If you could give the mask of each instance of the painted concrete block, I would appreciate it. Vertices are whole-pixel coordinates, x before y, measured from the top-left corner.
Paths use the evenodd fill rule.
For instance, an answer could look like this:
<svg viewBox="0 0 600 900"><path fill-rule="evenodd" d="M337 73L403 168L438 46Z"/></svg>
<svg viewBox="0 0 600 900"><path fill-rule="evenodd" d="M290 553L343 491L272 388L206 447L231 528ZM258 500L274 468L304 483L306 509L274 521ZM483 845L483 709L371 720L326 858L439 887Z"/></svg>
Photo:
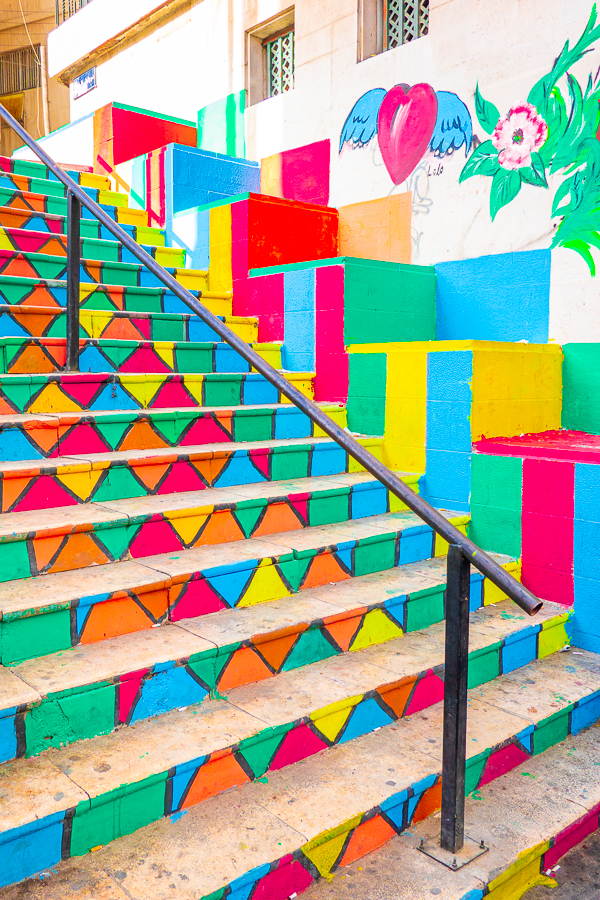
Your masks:
<svg viewBox="0 0 600 900"><path fill-rule="evenodd" d="M260 189L262 194L313 204L327 206L329 202L330 156L330 140L327 139L276 154L261 161L261 184Z"/></svg>
<svg viewBox="0 0 600 900"><path fill-rule="evenodd" d="M228 95L199 110L197 122L197 145L199 149L205 150L233 157L243 158L245 154L245 124L244 117L246 91L242 90Z"/></svg>
<svg viewBox="0 0 600 900"><path fill-rule="evenodd" d="M339 253L346 256L408 264L411 262L411 218L412 210L410 193L404 193L340 207Z"/></svg>

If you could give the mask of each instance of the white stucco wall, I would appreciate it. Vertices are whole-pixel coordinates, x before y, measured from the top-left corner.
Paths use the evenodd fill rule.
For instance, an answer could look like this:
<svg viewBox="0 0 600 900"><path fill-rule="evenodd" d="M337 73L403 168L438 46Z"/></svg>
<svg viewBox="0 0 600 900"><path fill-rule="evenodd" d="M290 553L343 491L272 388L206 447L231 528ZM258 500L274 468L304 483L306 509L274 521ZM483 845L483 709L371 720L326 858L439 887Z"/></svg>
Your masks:
<svg viewBox="0 0 600 900"><path fill-rule="evenodd" d="M93 113L67 125L38 140L43 149L55 160L62 164L73 164L85 166L93 166L94 147L93 130ZM15 151L12 155L18 158L39 161L36 155L26 145Z"/></svg>
<svg viewBox="0 0 600 900"><path fill-rule="evenodd" d="M534 83L550 70L566 39L575 43L591 14L592 0L518 0L431 0L430 35L357 64L357 0L297 0L295 7L296 55L295 90L251 107L246 111L246 156L254 160L329 137L332 143L330 204L338 206L411 189L413 193L413 262L426 264L490 254L549 247L554 227L550 214L553 191L525 185L517 198L491 221L489 210L490 178L475 177L459 185L458 178L465 159L463 150L443 160L440 174L438 161L427 155L407 182L394 187L376 146L337 153L342 125L357 99L370 88L427 82L436 90L454 91L469 106L475 134L486 140L475 118L474 95L477 82L484 97L494 103L502 114L525 100ZM97 89L72 103L72 118L78 118L113 100L193 120L199 108L245 87L245 31L290 6L289 0L192 0L181 12L137 37L124 41L121 49L97 60ZM553 251L550 323L550 339L600 341L600 280L592 279L585 263L570 250ZM83 12L99 21L114 15L118 25L117 0L96 0L58 29L50 47L50 68L56 73L67 58L62 30L70 26L69 41L75 47L86 24ZM600 64L600 51L594 50L572 69L582 85ZM124 5L131 20L134 6L157 7L151 0L130 0ZM97 44L107 34L107 27L97 30ZM80 45L88 49L90 38L87 33Z"/></svg>

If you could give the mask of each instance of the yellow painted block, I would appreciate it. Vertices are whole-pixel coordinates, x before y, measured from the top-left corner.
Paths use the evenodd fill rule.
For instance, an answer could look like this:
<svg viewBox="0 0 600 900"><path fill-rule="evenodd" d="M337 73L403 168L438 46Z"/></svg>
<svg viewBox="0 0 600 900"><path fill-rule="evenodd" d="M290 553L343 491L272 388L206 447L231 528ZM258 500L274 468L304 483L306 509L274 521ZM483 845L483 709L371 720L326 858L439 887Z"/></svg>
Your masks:
<svg viewBox="0 0 600 900"><path fill-rule="evenodd" d="M204 291L208 289L208 273L203 270L196 270L180 268L176 270L175 277L177 281L189 290L195 290Z"/></svg>
<svg viewBox="0 0 600 900"><path fill-rule="evenodd" d="M160 358L168 365L172 371L174 367L174 343L170 342L154 342L154 349Z"/></svg>
<svg viewBox="0 0 600 900"><path fill-rule="evenodd" d="M553 619L545 621L542 625L542 629L538 638L538 657L542 659L560 650L571 643L566 628L566 624L572 615L571 611L562 615Z"/></svg>
<svg viewBox="0 0 600 900"><path fill-rule="evenodd" d="M333 877L330 872L331 868L337 860L343 848L349 833L361 823L362 815L357 815L334 829L320 834L302 847L303 854L318 868L321 875L330 881Z"/></svg>
<svg viewBox="0 0 600 900"><path fill-rule="evenodd" d="M311 718L319 730L329 741L334 742L353 710L355 706L348 706L344 700L344 707L324 715L311 714Z"/></svg>
<svg viewBox="0 0 600 900"><path fill-rule="evenodd" d="M557 886L557 882L541 873L541 858L550 846L550 842L546 841L520 854L516 862L499 876L488 884L488 892L487 897L491 900L521 900L524 894L536 885Z"/></svg>
<svg viewBox="0 0 600 900"><path fill-rule="evenodd" d="M185 263L185 252L177 248L167 247L156 248L155 258L158 263L164 267L173 267L180 266Z"/></svg>
<svg viewBox="0 0 600 900"><path fill-rule="evenodd" d="M311 373L294 373L286 372L285 376L288 381L303 394L310 399L314 399L314 375ZM281 402L287 404L291 404L291 401L283 395L281 397Z"/></svg>
<svg viewBox="0 0 600 900"><path fill-rule="evenodd" d="M127 196L124 194L109 190L100 190L98 196L98 203L102 205L112 206L122 208L127 208Z"/></svg>
<svg viewBox="0 0 600 900"><path fill-rule="evenodd" d="M80 500L84 502L88 500L102 475L105 467L83 472L65 472L57 475L58 480L69 490L77 496Z"/></svg>
<svg viewBox="0 0 600 900"><path fill-rule="evenodd" d="M0 228L0 249L10 251L14 251L14 247L6 233L5 228Z"/></svg>
<svg viewBox="0 0 600 900"><path fill-rule="evenodd" d="M148 226L148 213L144 210L140 210L127 207L118 208L116 215L118 224L144 225Z"/></svg>
<svg viewBox="0 0 600 900"><path fill-rule="evenodd" d="M184 385L199 405L202 405L202 390L205 379L204 375L196 373L192 373L184 376Z"/></svg>
<svg viewBox="0 0 600 900"><path fill-rule="evenodd" d="M79 404L70 399L67 395L62 392L59 386L55 383L51 382L43 389L29 408L28 412L33 413L72 412L79 412L81 408Z"/></svg>
<svg viewBox="0 0 600 900"><path fill-rule="evenodd" d="M197 510L187 510L183 511L177 511L177 514L165 512L165 516L170 522L180 539L185 546L192 546L195 538L208 519L211 512L201 513ZM210 507L205 507L204 510L210 510Z"/></svg>
<svg viewBox="0 0 600 900"><path fill-rule="evenodd" d="M401 636L403 632L401 628L390 620L383 610L379 609L375 609L367 613L364 618L363 623L350 648L353 651L363 649L372 645L385 642L393 638Z"/></svg>
<svg viewBox="0 0 600 900"><path fill-rule="evenodd" d="M409 264L411 260L411 192L407 192L339 207L339 255Z"/></svg>
<svg viewBox="0 0 600 900"><path fill-rule="evenodd" d="M487 606L500 602L507 599L506 595L494 584L488 578L484 578L484 605ZM511 561L502 565L503 568L519 581L521 581L521 561Z"/></svg>
<svg viewBox="0 0 600 900"><path fill-rule="evenodd" d="M382 457L383 438L357 438L356 440L364 447L370 451L377 459L381 461ZM349 457L348 464L349 466L348 471L352 473L353 472L365 471L363 466L351 457Z"/></svg>
<svg viewBox="0 0 600 900"><path fill-rule="evenodd" d="M152 401L166 380L167 375L159 373L123 373L119 375L119 380L123 388L133 395L142 408L146 408L150 406Z"/></svg>
<svg viewBox="0 0 600 900"><path fill-rule="evenodd" d="M255 351L266 361L276 369L280 369L282 365L281 360L281 345L277 344L263 344L255 343L252 346ZM254 368L252 371L256 371Z"/></svg>
<svg viewBox="0 0 600 900"><path fill-rule="evenodd" d="M268 560L263 560L256 571L238 606L243 608L269 601L291 596L292 592L284 584L274 565L270 564Z"/></svg>
<svg viewBox="0 0 600 900"><path fill-rule="evenodd" d="M165 234L159 229L141 225L138 225L137 230L137 239L139 243L148 245L164 247L165 245Z"/></svg>
<svg viewBox="0 0 600 900"><path fill-rule="evenodd" d="M100 190L110 190L111 182L108 177L92 173L81 173L80 176L79 182L82 187L87 187L96 188Z"/></svg>
<svg viewBox="0 0 600 900"><path fill-rule="evenodd" d="M211 290L233 291L232 268L231 205L224 205L212 208L209 212L209 284Z"/></svg>
<svg viewBox="0 0 600 900"><path fill-rule="evenodd" d="M443 556L447 554L448 550L448 543L440 535L436 533L435 544L435 557ZM449 520L454 524L461 533L467 536L467 528L470 521L470 516L462 516L460 517L453 517Z"/></svg>
<svg viewBox="0 0 600 900"><path fill-rule="evenodd" d="M345 407L335 406L320 406L329 416L337 424L342 428L347 427L347 412ZM328 437L324 431L315 425L314 428L314 437Z"/></svg>

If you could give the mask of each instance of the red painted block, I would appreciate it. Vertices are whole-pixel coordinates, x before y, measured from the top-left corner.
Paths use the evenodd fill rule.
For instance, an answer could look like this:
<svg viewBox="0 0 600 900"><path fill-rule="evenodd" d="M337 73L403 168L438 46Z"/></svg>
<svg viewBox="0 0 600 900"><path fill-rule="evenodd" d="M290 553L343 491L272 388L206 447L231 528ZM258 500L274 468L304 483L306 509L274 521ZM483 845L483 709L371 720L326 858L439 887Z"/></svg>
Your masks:
<svg viewBox="0 0 600 900"><path fill-rule="evenodd" d="M336 257L338 250L338 213L336 209L250 194L248 202L248 269L254 269Z"/></svg>
<svg viewBox="0 0 600 900"><path fill-rule="evenodd" d="M281 154L281 178L283 197L289 199L314 204L327 205L329 201L330 157L330 141L328 139L286 151Z"/></svg>
<svg viewBox="0 0 600 900"><path fill-rule="evenodd" d="M599 828L600 803L591 810L567 828L556 837L553 846L544 854L543 871L553 867L566 853Z"/></svg>
<svg viewBox="0 0 600 900"><path fill-rule="evenodd" d="M145 111L125 107L119 104L112 103L94 112L94 171L104 174L111 171L116 165L162 147L170 143L176 143L195 147L197 142L197 131L195 127L150 114Z"/></svg>

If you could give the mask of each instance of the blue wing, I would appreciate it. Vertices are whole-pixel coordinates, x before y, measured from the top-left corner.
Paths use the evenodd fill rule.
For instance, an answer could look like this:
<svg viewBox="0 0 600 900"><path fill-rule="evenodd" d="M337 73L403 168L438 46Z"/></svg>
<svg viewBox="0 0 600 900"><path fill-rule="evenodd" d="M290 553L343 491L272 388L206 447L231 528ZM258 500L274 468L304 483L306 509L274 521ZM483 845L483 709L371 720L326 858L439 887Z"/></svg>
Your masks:
<svg viewBox="0 0 600 900"><path fill-rule="evenodd" d="M468 108L456 94L449 92L441 91L437 93L438 107L437 118L430 144L430 148L436 156L441 157L449 155L460 148L464 143L465 149L465 156L467 156L471 146L473 134L472 121Z"/></svg>
<svg viewBox="0 0 600 900"><path fill-rule="evenodd" d="M345 121L340 137L339 152L341 152L345 143L349 143L354 148L363 147L370 142L377 132L377 122L379 109L386 93L385 89L378 88L370 90L359 98Z"/></svg>

